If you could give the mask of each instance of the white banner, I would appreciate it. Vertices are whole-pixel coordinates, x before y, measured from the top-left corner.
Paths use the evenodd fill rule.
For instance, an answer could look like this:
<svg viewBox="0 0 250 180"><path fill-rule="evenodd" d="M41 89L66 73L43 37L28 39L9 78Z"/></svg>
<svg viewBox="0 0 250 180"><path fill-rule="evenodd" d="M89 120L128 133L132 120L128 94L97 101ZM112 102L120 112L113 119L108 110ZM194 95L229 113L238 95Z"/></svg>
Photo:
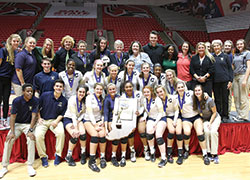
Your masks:
<svg viewBox="0 0 250 180"><path fill-rule="evenodd" d="M84 3L84 5L76 7L77 6L65 6L64 3L53 3L51 7L47 13L45 17L46 18L97 18L97 4L93 3Z"/></svg>

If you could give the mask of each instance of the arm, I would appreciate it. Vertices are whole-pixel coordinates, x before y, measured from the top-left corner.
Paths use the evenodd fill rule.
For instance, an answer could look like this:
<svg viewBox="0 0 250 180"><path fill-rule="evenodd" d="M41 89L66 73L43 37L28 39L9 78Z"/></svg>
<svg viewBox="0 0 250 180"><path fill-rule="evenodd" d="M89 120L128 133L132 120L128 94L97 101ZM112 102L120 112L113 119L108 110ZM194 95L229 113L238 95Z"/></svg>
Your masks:
<svg viewBox="0 0 250 180"><path fill-rule="evenodd" d="M104 115L104 122L108 122L109 116L109 107L110 103L109 103L107 98L105 98L104 103L103 113Z"/></svg>
<svg viewBox="0 0 250 180"><path fill-rule="evenodd" d="M158 112L155 124L157 124L164 115L163 105L161 100L158 98L156 98L156 102L158 110Z"/></svg>
<svg viewBox="0 0 250 180"><path fill-rule="evenodd" d="M213 106L211 109L213 113L210 119L210 127L213 122L215 118L217 113L216 106Z"/></svg>
<svg viewBox="0 0 250 180"><path fill-rule="evenodd" d="M96 122L93 112L91 105L92 105L91 99L91 95L88 95L86 99L86 104L89 105L86 109L86 112L88 115L92 124L95 126L96 124Z"/></svg>
<svg viewBox="0 0 250 180"><path fill-rule="evenodd" d="M247 60L247 68L244 78L242 82L242 87L246 87L248 80L248 79L250 72L250 60Z"/></svg>
<svg viewBox="0 0 250 180"><path fill-rule="evenodd" d="M227 87L227 89L230 89L232 85L233 79L233 72L231 62L229 58L229 56L227 56L226 60L228 68L229 74L229 81Z"/></svg>
<svg viewBox="0 0 250 180"><path fill-rule="evenodd" d="M0 67L2 63L2 58L0 58Z"/></svg>
<svg viewBox="0 0 250 180"><path fill-rule="evenodd" d="M22 69L16 69L16 73L21 85L21 86L25 84L24 80L23 75Z"/></svg>

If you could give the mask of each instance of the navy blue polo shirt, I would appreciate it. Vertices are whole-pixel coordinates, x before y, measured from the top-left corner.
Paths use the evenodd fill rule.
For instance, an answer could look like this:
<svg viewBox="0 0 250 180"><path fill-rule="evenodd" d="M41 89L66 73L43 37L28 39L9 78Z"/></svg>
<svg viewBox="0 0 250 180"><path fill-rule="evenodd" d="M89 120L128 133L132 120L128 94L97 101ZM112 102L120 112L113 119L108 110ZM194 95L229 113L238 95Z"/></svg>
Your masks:
<svg viewBox="0 0 250 180"><path fill-rule="evenodd" d="M39 99L33 96L29 101L26 101L22 95L14 99L12 103L11 114L16 114L15 124L16 123L23 123L28 124L31 122L32 114L32 113L36 113L38 112L39 100Z"/></svg>
<svg viewBox="0 0 250 180"><path fill-rule="evenodd" d="M14 65L11 64L9 60L8 52L6 48L1 48L0 51L0 59L2 59L2 62L0 66L0 77L2 77L11 78L14 72ZM14 56L16 56L17 52L18 51L14 51Z"/></svg>
<svg viewBox="0 0 250 180"><path fill-rule="evenodd" d="M39 91L40 95L42 95L42 93L49 91L53 91L54 84L55 80L59 79L58 73L53 71L48 72L50 73L46 73L43 71L35 75L33 81L33 85L35 90Z"/></svg>
<svg viewBox="0 0 250 180"><path fill-rule="evenodd" d="M111 99L110 95L107 95L104 100L104 107L103 111L104 115L104 121L107 122L111 122L113 118L113 114L114 104L115 99L113 101L112 98ZM115 95L115 98L119 97L118 95Z"/></svg>
<svg viewBox="0 0 250 180"><path fill-rule="evenodd" d="M33 53L29 53L26 49L24 49L16 55L15 62L15 69L21 69L23 73L24 82L27 83L33 83L33 78L35 74L37 61ZM16 72L15 72L13 76L12 81L13 83L21 85L18 78Z"/></svg>
<svg viewBox="0 0 250 180"><path fill-rule="evenodd" d="M40 96L39 103L40 114L41 116L44 120L55 119L60 115L64 116L65 113L67 108L67 101L66 99L62 94L57 100L54 96L54 91L48 91L50 92L45 92Z"/></svg>

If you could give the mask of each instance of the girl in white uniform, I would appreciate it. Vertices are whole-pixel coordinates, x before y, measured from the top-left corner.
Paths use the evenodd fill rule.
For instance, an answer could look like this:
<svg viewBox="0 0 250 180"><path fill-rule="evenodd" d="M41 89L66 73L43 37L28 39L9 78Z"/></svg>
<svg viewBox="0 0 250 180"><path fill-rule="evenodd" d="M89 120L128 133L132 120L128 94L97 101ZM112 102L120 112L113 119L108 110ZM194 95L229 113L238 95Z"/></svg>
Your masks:
<svg viewBox="0 0 250 180"><path fill-rule="evenodd" d="M117 80L118 82L118 75L119 67L117 65L113 64L111 64L108 68L109 76L107 76L105 81L107 86L109 83L112 83L116 85L116 89L120 88L118 85Z"/></svg>
<svg viewBox="0 0 250 180"><path fill-rule="evenodd" d="M68 59L67 64L67 70L59 73L59 78L60 78L64 81L65 85L63 93L64 97L68 100L71 96L76 95L76 90L79 85L81 81L83 76L81 72L77 70L75 70L75 61L72 59Z"/></svg>
<svg viewBox="0 0 250 180"><path fill-rule="evenodd" d="M178 81L176 85L177 89L178 97L178 105L181 113L181 117L183 125L184 137L184 144L185 148L184 159L187 159L189 155L189 144L190 140L191 130L193 126L195 130L202 150L204 163L205 165L209 165L210 163L209 159L207 155L206 143L203 130L203 122L198 112L198 110L194 110L193 107L193 91L189 90L185 91L185 83L181 81Z"/></svg>
<svg viewBox="0 0 250 180"><path fill-rule="evenodd" d="M138 79L139 85L139 91L143 91L141 90L146 86L151 86L153 88L157 86L158 82L157 77L154 75L150 73L150 67L149 63L146 62L141 65L141 72Z"/></svg>
<svg viewBox="0 0 250 180"><path fill-rule="evenodd" d="M100 170L97 166L95 161L96 151L99 141L100 153L100 164L101 168L105 168L106 166L105 154L106 144L106 140L105 135L106 135L103 118L102 114L103 104L103 100L102 96L104 87L103 88L103 84L97 82L94 86L94 93L87 96L86 101L86 113L84 118L84 122L85 128L88 133L91 137L90 144L90 157L88 165L90 169L96 172L100 172Z"/></svg>
<svg viewBox="0 0 250 180"><path fill-rule="evenodd" d="M162 102L160 98L155 96L154 91L154 89L150 86L146 86L143 88L144 102L144 107L145 111L142 119L146 119L146 128L147 138L150 149L150 158L152 162L155 162L156 158L155 157L154 138L155 133L157 138L162 138L164 132L166 128L166 118L163 118L164 115L163 106ZM161 151L161 156L162 154L166 153ZM159 145L160 151L161 149Z"/></svg>
<svg viewBox="0 0 250 180"><path fill-rule="evenodd" d="M126 81L128 80L132 82L133 88L135 90L137 89L138 83L138 78L139 72L135 70L134 71L135 63L134 61L129 59L129 60L126 61L125 66L125 70L120 72L118 75L118 78L117 85L119 88L118 87L117 92L120 96L123 92L125 80Z"/></svg>
<svg viewBox="0 0 250 180"><path fill-rule="evenodd" d="M179 165L183 163L183 143L182 126L182 122L180 118L179 117L179 113L177 96L175 95L169 95L164 87L160 85L155 88L157 95L161 98L163 105L163 110L164 110L167 121L167 125L169 133L168 132L167 141L167 161L165 156L163 156L161 162L157 165L160 167L164 166L167 162L172 163L173 163L172 150L173 143L174 139L174 134L176 134L177 143L178 151L178 158L176 162ZM159 146L160 144L162 149L165 153L165 143L163 139L160 138L156 140Z"/></svg>
<svg viewBox="0 0 250 180"><path fill-rule="evenodd" d="M79 86L76 91L77 91L76 95L71 96L69 100L68 99L68 104L66 112L64 116L63 123L65 128L70 135L71 136L68 147L68 151L67 155L65 159L68 163L69 166L75 166L76 164L73 159L72 154L73 150L76 145L78 138L80 139L81 151L81 164L85 164L86 162L86 152L85 154L86 146L86 135L85 128L83 122L84 115L86 110L85 101L86 97L85 96L87 91L85 86Z"/></svg>
<svg viewBox="0 0 250 180"><path fill-rule="evenodd" d="M105 89L105 75L102 71L103 67L103 63L102 60L98 59L96 60L95 61L93 66L93 70L91 71L86 72L82 79L83 83L87 83L86 84L89 88L89 92L92 93L94 93L94 85L97 83L102 83L104 86Z"/></svg>
<svg viewBox="0 0 250 180"><path fill-rule="evenodd" d="M125 91L122 95L123 98L136 98L137 100L137 108L136 114L138 118L138 131L140 135L144 148L144 152L145 158L146 160L150 160L150 156L149 155L147 142L146 137L146 124L145 119L142 118L144 110L143 101L143 97L141 92L139 91L134 91L133 89L133 85L131 81L126 81L124 84L124 91ZM128 142L130 147L131 155L130 153L130 158L132 162L136 162L136 153L134 147L134 132L132 132L128 137Z"/></svg>
<svg viewBox="0 0 250 180"><path fill-rule="evenodd" d="M169 94L174 95L172 94L176 94L176 84L178 80L176 76L176 75L175 71L171 69L167 69L165 72L166 76L165 80L162 83L162 84L166 89L168 93Z"/></svg>

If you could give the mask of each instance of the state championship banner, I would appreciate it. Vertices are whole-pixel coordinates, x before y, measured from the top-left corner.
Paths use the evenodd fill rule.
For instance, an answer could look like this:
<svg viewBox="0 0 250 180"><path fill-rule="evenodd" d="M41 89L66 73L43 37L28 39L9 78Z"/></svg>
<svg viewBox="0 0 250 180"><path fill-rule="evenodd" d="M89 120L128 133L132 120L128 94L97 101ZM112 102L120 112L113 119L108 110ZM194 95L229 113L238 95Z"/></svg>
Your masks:
<svg viewBox="0 0 250 180"><path fill-rule="evenodd" d="M46 18L97 18L97 4L93 3L86 3L83 5L79 7L71 6L65 6L64 4L60 3L53 3L51 7L47 13L45 17Z"/></svg>

